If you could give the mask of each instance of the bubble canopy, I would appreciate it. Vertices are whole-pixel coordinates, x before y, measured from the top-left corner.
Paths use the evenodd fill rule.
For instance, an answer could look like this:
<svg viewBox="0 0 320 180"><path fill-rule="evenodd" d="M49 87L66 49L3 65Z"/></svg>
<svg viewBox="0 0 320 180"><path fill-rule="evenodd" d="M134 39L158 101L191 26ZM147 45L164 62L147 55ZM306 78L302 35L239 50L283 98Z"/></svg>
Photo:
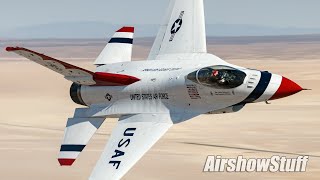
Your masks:
<svg viewBox="0 0 320 180"><path fill-rule="evenodd" d="M218 65L220 66L212 66L203 68L193 72L187 75L187 79L188 79L194 82L205 86L212 87L218 89L232 89L242 85L246 76L246 73L234 68L226 66L222 66Z"/></svg>

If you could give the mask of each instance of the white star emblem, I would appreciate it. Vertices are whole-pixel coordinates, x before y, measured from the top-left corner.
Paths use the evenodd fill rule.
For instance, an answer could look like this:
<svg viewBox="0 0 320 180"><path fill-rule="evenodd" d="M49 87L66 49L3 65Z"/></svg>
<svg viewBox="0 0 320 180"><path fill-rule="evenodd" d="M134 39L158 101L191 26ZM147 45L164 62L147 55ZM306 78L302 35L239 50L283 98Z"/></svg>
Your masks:
<svg viewBox="0 0 320 180"><path fill-rule="evenodd" d="M179 22L175 22L174 25L174 29L173 27L172 31L177 32L178 28L180 28L181 27L180 22L179 20Z"/></svg>
<svg viewBox="0 0 320 180"><path fill-rule="evenodd" d="M181 27L182 23L182 19L177 19L174 23L171 29L171 34L174 34L178 32Z"/></svg>

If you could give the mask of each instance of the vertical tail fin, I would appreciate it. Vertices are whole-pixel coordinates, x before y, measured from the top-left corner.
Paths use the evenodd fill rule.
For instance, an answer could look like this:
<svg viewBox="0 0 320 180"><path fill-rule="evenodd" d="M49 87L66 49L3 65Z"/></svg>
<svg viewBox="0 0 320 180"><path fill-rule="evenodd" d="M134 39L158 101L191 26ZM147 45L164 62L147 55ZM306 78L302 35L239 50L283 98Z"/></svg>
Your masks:
<svg viewBox="0 0 320 180"><path fill-rule="evenodd" d="M151 50L149 55L148 60L158 60L179 59L182 57L176 54L190 54L207 53L206 40L205 24L204 7L203 0L171 0L164 21L161 25L153 46Z"/></svg>

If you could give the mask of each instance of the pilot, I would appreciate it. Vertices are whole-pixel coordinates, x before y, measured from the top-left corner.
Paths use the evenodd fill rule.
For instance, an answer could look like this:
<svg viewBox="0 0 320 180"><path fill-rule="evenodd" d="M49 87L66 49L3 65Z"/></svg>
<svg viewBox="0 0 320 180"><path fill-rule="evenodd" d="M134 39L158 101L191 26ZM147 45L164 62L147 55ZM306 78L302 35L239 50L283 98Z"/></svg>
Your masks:
<svg viewBox="0 0 320 180"><path fill-rule="evenodd" d="M208 82L215 83L219 80L218 75L219 75L219 71L215 70L212 70L211 74L208 79L210 81Z"/></svg>
<svg viewBox="0 0 320 180"><path fill-rule="evenodd" d="M217 77L218 77L219 73L219 71L217 70L213 70L212 72L212 76Z"/></svg>
<svg viewBox="0 0 320 180"><path fill-rule="evenodd" d="M212 79L211 81L216 82L218 82L220 84L224 84L226 82L224 78L223 79L223 74L217 70L213 70L212 73L212 77L211 75Z"/></svg>
<svg viewBox="0 0 320 180"><path fill-rule="evenodd" d="M216 83L217 81L219 84L223 84L225 81L226 80L222 77L223 75L220 71L216 70L213 70L212 72L212 76Z"/></svg>

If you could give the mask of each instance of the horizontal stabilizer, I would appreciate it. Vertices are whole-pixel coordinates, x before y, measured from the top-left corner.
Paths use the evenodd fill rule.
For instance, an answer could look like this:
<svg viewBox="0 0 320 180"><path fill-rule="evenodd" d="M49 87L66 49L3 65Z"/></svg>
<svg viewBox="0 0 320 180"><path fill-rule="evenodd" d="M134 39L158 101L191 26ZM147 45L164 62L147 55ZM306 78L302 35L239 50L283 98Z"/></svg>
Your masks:
<svg viewBox="0 0 320 180"><path fill-rule="evenodd" d="M25 48L17 47L8 47L5 49L9 52L13 52L26 58L37 63L54 71L64 76L66 79L78 84L93 86L118 86L129 85L134 83L140 80L138 78L126 75L100 72L95 73L81 68L61 61L39 53L30 50Z"/></svg>
<svg viewBox="0 0 320 180"><path fill-rule="evenodd" d="M84 111L88 110L86 109L77 109L74 118L69 118L66 127L63 142L61 146L60 151L58 158L58 160L61 166L71 166L77 158L78 156L83 150L91 138L97 130L101 126L105 119L106 118L95 118L81 117L77 117L80 115L76 115Z"/></svg>
<svg viewBox="0 0 320 180"><path fill-rule="evenodd" d="M116 32L98 57L94 63L96 65L102 65L115 63L132 61L131 60L132 56L133 39L134 31L134 27L123 27L117 31Z"/></svg>

